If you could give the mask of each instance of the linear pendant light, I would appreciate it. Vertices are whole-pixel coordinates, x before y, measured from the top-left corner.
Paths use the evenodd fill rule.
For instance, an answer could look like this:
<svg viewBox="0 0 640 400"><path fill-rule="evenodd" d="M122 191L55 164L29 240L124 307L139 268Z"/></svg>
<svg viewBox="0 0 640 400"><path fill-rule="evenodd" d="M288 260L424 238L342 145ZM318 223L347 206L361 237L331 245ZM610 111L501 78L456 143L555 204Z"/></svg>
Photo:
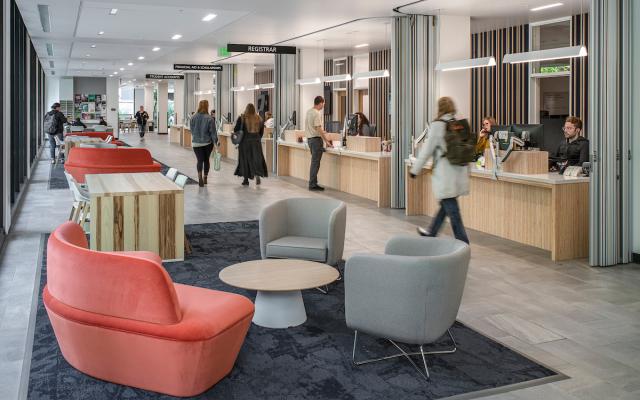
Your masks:
<svg viewBox="0 0 640 400"><path fill-rule="evenodd" d="M236 86L238 87L233 87L230 89L232 92L236 92L245 91L245 87L243 86Z"/></svg>
<svg viewBox="0 0 640 400"><path fill-rule="evenodd" d="M258 85L255 85L247 87L244 89L247 91L254 91L260 89L260 86Z"/></svg>
<svg viewBox="0 0 640 400"><path fill-rule="evenodd" d="M504 54L503 63L508 63L515 64L560 59L582 57L587 56L587 49L583 46L572 46L566 47L518 53Z"/></svg>
<svg viewBox="0 0 640 400"><path fill-rule="evenodd" d="M380 78L389 77L390 75L389 71L385 69L386 70L379 70L362 72L354 73L353 78L354 80L361 79L367 79Z"/></svg>
<svg viewBox="0 0 640 400"><path fill-rule="evenodd" d="M321 79L318 77L314 77L316 78L310 78L298 79L296 82L296 84L301 85L307 85L318 84L322 83Z"/></svg>
<svg viewBox="0 0 640 400"><path fill-rule="evenodd" d="M343 74L339 75L327 76L323 78L323 82L335 82L350 81L352 78L350 74Z"/></svg>
<svg viewBox="0 0 640 400"><path fill-rule="evenodd" d="M271 89L275 88L275 83L267 83L265 84L261 84L259 85L259 89Z"/></svg>
<svg viewBox="0 0 640 400"><path fill-rule="evenodd" d="M485 57L481 58L477 58L440 63L437 64L435 70L440 71L447 71L469 69L477 68L494 66L496 65L496 61L494 57Z"/></svg>

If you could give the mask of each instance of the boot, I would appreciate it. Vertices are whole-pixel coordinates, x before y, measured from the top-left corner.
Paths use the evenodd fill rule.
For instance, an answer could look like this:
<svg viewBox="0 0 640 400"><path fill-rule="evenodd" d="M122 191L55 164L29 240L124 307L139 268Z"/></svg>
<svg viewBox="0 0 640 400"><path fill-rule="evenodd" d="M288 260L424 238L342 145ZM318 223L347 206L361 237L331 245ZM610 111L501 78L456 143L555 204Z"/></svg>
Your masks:
<svg viewBox="0 0 640 400"><path fill-rule="evenodd" d="M203 187L204 185L203 177L202 172L198 172L198 183L200 187Z"/></svg>
<svg viewBox="0 0 640 400"><path fill-rule="evenodd" d="M203 178L204 185L207 185L208 184L207 177L209 177L205 174Z"/></svg>
<svg viewBox="0 0 640 400"><path fill-rule="evenodd" d="M256 185L260 185L261 184L261 180L259 176L256 176Z"/></svg>
<svg viewBox="0 0 640 400"><path fill-rule="evenodd" d="M245 177L242 183L242 185L246 186L249 185L249 181L248 178Z"/></svg>

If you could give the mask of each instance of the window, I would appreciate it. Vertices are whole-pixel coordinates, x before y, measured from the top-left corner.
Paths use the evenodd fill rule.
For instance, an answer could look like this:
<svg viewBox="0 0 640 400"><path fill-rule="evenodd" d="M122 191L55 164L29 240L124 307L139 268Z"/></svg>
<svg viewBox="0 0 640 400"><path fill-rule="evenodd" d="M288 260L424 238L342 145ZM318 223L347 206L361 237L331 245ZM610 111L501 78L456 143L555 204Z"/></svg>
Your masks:
<svg viewBox="0 0 640 400"><path fill-rule="evenodd" d="M125 86L119 88L119 119L127 119L131 118L135 114L134 107L134 87Z"/></svg>

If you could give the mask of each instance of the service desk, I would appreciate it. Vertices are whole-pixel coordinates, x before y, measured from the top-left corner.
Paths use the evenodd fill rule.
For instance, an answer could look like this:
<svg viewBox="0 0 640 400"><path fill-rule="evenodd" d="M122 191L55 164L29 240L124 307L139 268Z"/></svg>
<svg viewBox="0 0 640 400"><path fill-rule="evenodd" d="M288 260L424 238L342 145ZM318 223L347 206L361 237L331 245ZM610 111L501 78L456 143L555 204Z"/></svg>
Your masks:
<svg viewBox="0 0 640 400"><path fill-rule="evenodd" d="M218 139L220 144L219 149L222 157L228 160L234 160L234 161L238 159L238 153L237 146L232 143L231 138L231 132L223 132L218 133Z"/></svg>
<svg viewBox="0 0 640 400"><path fill-rule="evenodd" d="M184 260L184 198L183 189L159 173L122 173L112 174L85 175L91 201L90 241L91 249L101 251L131 251L146 250L157 254L164 260Z"/></svg>
<svg viewBox="0 0 640 400"><path fill-rule="evenodd" d="M322 158L318 179L319 185L376 201L378 207L390 207L390 163L391 157L390 153L374 152L358 152L334 148L327 148ZM306 144L293 142L282 141L278 143L278 176L289 176L308 181L311 157L310 152Z"/></svg>
<svg viewBox="0 0 640 400"><path fill-rule="evenodd" d="M565 177L556 173L529 175L499 172L496 180L492 171L470 168L470 195L458 198L465 227L550 251L552 260L557 261L587 257L589 250L589 178L579 177ZM414 179L408 177L411 163L407 159L406 164L406 215L435 215L439 207L438 201L432 196L430 175L432 171L425 166L422 173Z"/></svg>
<svg viewBox="0 0 640 400"><path fill-rule="evenodd" d="M182 132L182 138L181 145L186 148L191 148L192 146L192 135L190 129L191 128L183 127Z"/></svg>
<svg viewBox="0 0 640 400"><path fill-rule="evenodd" d="M182 125L175 125L170 127L168 136L169 143L174 143L182 145L182 142L183 138L182 138L184 126Z"/></svg>

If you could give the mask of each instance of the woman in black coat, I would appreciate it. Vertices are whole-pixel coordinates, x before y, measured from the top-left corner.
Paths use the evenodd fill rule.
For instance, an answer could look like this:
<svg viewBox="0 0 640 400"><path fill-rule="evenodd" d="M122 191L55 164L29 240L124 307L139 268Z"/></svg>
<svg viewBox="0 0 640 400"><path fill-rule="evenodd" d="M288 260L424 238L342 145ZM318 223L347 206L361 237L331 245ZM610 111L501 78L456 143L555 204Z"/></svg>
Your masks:
<svg viewBox="0 0 640 400"><path fill-rule="evenodd" d="M256 185L261 185L260 177L268 177L266 164L262 150L262 146L261 141L264 130L264 124L260 116L256 113L255 106L249 102L244 113L237 119L234 132L244 131L243 138L238 147L238 164L234 174L243 177L242 185L249 185L249 179L256 178Z"/></svg>

